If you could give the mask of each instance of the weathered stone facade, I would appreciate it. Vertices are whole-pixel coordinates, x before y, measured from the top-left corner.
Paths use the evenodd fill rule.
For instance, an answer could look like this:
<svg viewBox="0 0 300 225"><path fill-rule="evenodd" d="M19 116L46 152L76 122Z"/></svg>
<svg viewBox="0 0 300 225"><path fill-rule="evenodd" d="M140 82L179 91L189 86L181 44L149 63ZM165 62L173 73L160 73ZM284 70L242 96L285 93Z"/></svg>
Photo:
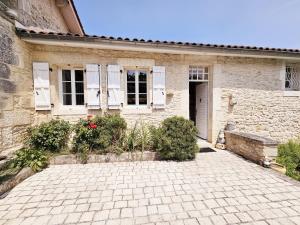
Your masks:
<svg viewBox="0 0 300 225"><path fill-rule="evenodd" d="M216 141L219 131L224 128L228 121L235 121L237 131L256 134L274 139L281 142L296 137L300 134L300 96L286 96L284 89L285 75L285 59L271 59L250 57L194 55L180 52L175 54L142 52L143 51L96 49L81 47L68 47L30 44L17 37L12 21L0 15L0 29L1 33L0 46L1 50L0 65L0 152L12 148L17 148L21 146L23 134L28 126L58 117L74 121L89 114L120 113L132 125L138 120L143 120L152 124L156 124L169 116L178 115L189 118L189 84L188 71L190 65L209 66L208 140L212 142ZM83 68L90 63L101 64L101 110L88 110L84 107L78 111L71 109L61 109L60 104L58 82L58 70L62 68ZM136 67L146 69L150 75L148 79L148 95L149 101L146 108L135 108L123 106L120 110L107 110L107 67L110 63L121 65L124 70ZM52 0L44 1L33 0L24 2L29 13L19 20L28 26L34 26L62 32L68 32L64 19ZM50 74L50 88L52 108L50 111L35 111L34 106L32 67L33 61L42 62L48 62L52 70ZM167 96L165 109L156 110L151 107L152 89L152 81L151 70L154 65L166 67L166 92ZM125 71L121 83L122 98L125 96ZM229 104L232 99L238 104Z"/></svg>
<svg viewBox="0 0 300 225"><path fill-rule="evenodd" d="M221 89L217 96L220 100L219 108L216 115L217 123L221 129L226 125L227 121L234 121L238 131L256 134L276 140L281 142L291 138L299 137L300 133L300 96L285 96L285 91L284 87L285 79L285 64L282 60L268 59L258 59L227 58L218 60L221 65L221 73L218 81L218 85L213 86ZM229 98L232 95L237 104L230 107Z"/></svg>
<svg viewBox="0 0 300 225"><path fill-rule="evenodd" d="M39 27L62 32L68 32L65 22L54 2L50 0L45 1L33 0L28 1L23 1L26 12L18 6L18 1L3 1L0 5L1 10L0 15L0 153L7 150L16 149L21 146L26 128L33 123L35 114L34 105L34 100L32 96L33 87L32 74L32 70L31 49L30 45L21 40L15 33L14 21L4 14L7 8L12 8L17 10L18 14L17 20L27 26Z"/></svg>

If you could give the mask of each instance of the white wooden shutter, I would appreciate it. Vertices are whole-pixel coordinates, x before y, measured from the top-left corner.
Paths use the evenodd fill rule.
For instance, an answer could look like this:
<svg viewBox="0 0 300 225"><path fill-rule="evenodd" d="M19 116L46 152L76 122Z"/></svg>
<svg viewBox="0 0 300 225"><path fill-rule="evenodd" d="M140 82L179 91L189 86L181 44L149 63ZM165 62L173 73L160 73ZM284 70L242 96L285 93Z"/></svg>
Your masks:
<svg viewBox="0 0 300 225"><path fill-rule="evenodd" d="M49 63L33 62L33 73L34 85L35 105L35 109L38 110L51 110L50 95L49 71Z"/></svg>
<svg viewBox="0 0 300 225"><path fill-rule="evenodd" d="M100 97L101 93L100 88L100 83L101 75L100 77L101 70L101 66L100 66L96 64L87 64L86 66L86 70L87 90L87 107L90 109L99 109L100 107Z"/></svg>
<svg viewBox="0 0 300 225"><path fill-rule="evenodd" d="M108 103L108 108L113 109L117 109L119 108L121 103L120 100L120 80L121 76L120 71L120 66L118 65L108 65L107 72L107 85Z"/></svg>
<svg viewBox="0 0 300 225"><path fill-rule="evenodd" d="M154 66L153 69L153 107L156 108L165 108L166 101L165 84L165 67L159 66Z"/></svg>

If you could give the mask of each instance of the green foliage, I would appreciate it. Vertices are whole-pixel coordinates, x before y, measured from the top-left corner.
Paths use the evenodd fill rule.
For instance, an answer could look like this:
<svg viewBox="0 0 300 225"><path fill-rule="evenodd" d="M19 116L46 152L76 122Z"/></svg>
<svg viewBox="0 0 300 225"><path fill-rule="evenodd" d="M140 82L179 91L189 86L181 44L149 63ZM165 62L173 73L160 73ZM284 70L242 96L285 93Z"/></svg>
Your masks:
<svg viewBox="0 0 300 225"><path fill-rule="evenodd" d="M70 126L69 122L61 120L50 120L52 121L46 123L42 123L39 125L28 129L29 136L28 139L28 143L31 148L43 150L47 150L53 152L57 152L59 151L66 146L70 132Z"/></svg>
<svg viewBox="0 0 300 225"><path fill-rule="evenodd" d="M140 122L136 122L133 128L128 131L126 137L126 139L124 143L124 148L125 150L130 152L137 151L149 151L153 150L151 131L151 127L146 124L142 121Z"/></svg>
<svg viewBox="0 0 300 225"><path fill-rule="evenodd" d="M33 171L37 172L40 171L48 165L48 158L43 151L38 150L34 149L24 148L16 152L15 157L12 161L12 167L15 168L21 169L25 167L30 167Z"/></svg>
<svg viewBox="0 0 300 225"><path fill-rule="evenodd" d="M10 179L16 175L17 175L20 170L21 169L15 168L13 168L12 164L12 160L9 160L9 161L5 163L5 164L0 170L0 184Z"/></svg>
<svg viewBox="0 0 300 225"><path fill-rule="evenodd" d="M161 159L182 161L186 160L190 160L195 158L195 154L197 150L197 140L196 138L197 130L192 121L187 120L182 117L175 116L166 119L162 122L161 126L154 132L154 139L156 142L155 146L156 146L159 153Z"/></svg>
<svg viewBox="0 0 300 225"><path fill-rule="evenodd" d="M103 153L110 151L114 151L118 152L120 151L119 147L122 142L124 138L127 125L126 124L125 120L118 115L107 115L103 116L96 116L95 118L86 120L81 120L74 126L74 130L75 134L73 140L73 150L76 152L82 153L84 149L89 149L89 151L99 151Z"/></svg>
<svg viewBox="0 0 300 225"><path fill-rule="evenodd" d="M277 162L285 166L286 168L286 175L287 175L295 179L300 181L300 141L298 140L290 140L288 143L279 145L278 148L278 153Z"/></svg>

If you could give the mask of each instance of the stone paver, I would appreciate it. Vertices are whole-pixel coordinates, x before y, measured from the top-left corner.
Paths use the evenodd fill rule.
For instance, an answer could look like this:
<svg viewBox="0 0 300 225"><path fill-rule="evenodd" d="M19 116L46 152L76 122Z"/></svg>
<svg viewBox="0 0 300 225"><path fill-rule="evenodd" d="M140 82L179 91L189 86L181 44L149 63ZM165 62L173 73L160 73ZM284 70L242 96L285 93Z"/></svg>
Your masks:
<svg viewBox="0 0 300 225"><path fill-rule="evenodd" d="M167 162L163 161L147 162L118 163L53 166L27 179L12 190L5 199L0 200L0 224L99 224L104 225L119 224L149 224L153 225L174 224L192 225L197 224L213 225L232 224L300 224L300 186L295 182L283 176L254 164L226 151L217 151L219 152L198 154L195 161L187 162Z"/></svg>

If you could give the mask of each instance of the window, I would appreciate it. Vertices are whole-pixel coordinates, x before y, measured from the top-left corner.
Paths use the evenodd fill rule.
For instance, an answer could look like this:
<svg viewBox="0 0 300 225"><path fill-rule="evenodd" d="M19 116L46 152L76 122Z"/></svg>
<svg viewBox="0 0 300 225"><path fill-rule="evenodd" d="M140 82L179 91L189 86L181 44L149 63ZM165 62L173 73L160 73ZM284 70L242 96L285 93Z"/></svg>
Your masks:
<svg viewBox="0 0 300 225"><path fill-rule="evenodd" d="M285 88L286 90L295 91L299 91L300 89L300 80L299 67L298 67L295 65L287 65L286 67L285 84Z"/></svg>
<svg viewBox="0 0 300 225"><path fill-rule="evenodd" d="M62 75L61 79L62 83L62 101L63 105L84 105L84 75L83 70L62 70Z"/></svg>
<svg viewBox="0 0 300 225"><path fill-rule="evenodd" d="M196 66L190 66L189 69L189 80L192 81L208 81L208 67Z"/></svg>
<svg viewBox="0 0 300 225"><path fill-rule="evenodd" d="M147 105L147 72L143 71L135 70L128 70L127 73L127 104L130 105Z"/></svg>

